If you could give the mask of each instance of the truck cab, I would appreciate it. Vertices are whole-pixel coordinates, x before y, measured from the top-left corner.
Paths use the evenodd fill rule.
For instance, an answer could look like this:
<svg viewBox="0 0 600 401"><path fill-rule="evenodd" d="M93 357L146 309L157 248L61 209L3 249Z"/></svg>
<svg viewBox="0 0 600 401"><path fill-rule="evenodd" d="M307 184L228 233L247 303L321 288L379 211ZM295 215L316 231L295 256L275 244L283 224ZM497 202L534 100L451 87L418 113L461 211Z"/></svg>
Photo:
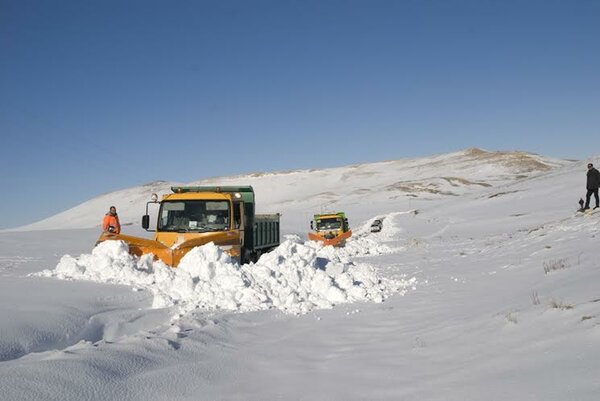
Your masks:
<svg viewBox="0 0 600 401"><path fill-rule="evenodd" d="M129 245L130 253L140 255L151 253L157 258L172 266L176 266L184 255L195 247L212 242L222 248L241 263L245 263L257 260L260 255L278 246L280 241L279 214L265 215L254 215L255 203L254 192L252 186L224 187L179 186L170 188L173 193L164 195L160 202L154 194L153 199L146 204L146 213L142 218L142 228L155 232L153 241L124 235L104 233L99 240L118 239L125 241ZM149 205L159 203L156 227L150 230Z"/></svg>
<svg viewBox="0 0 600 401"><path fill-rule="evenodd" d="M346 239L350 237L352 233L349 227L348 220L346 217L344 212L339 212L335 213L319 214L314 215L314 219L311 223L311 229L314 231L308 234L309 239L323 242L327 245L340 246L344 245Z"/></svg>

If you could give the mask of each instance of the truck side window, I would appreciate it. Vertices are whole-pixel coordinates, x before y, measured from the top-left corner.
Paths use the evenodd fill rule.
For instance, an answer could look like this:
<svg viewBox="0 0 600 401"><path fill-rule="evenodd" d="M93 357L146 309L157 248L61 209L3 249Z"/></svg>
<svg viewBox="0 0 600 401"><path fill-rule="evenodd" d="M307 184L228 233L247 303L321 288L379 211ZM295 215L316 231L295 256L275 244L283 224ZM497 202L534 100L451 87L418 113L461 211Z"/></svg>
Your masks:
<svg viewBox="0 0 600 401"><path fill-rule="evenodd" d="M244 205L240 202L236 202L233 209L234 213L234 228L239 229L241 224L241 209Z"/></svg>

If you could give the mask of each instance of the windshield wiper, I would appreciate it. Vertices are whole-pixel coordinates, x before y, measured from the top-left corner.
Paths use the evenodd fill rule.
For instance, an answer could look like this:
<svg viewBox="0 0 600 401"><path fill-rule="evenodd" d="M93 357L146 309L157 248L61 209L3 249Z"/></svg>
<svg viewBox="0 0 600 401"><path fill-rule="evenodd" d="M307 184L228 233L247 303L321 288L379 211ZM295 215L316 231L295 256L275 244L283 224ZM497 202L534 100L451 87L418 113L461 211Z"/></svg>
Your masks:
<svg viewBox="0 0 600 401"><path fill-rule="evenodd" d="M224 231L224 229L217 228L211 227L209 227L203 226L198 228L201 230L203 231L201 232L211 232Z"/></svg>

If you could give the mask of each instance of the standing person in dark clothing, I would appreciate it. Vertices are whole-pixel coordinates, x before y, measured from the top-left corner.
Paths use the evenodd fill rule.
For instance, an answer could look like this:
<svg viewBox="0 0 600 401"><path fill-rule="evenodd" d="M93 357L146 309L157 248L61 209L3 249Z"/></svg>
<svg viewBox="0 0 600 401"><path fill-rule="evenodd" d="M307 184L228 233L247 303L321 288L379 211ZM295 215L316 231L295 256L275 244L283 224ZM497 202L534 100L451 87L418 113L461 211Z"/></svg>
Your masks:
<svg viewBox="0 0 600 401"><path fill-rule="evenodd" d="M595 209L600 206L599 197L598 191L600 186L600 172L594 168L592 163L589 163L587 167L588 167L587 178L587 187L586 201L584 209L589 209L590 199L592 194L594 194L596 203Z"/></svg>

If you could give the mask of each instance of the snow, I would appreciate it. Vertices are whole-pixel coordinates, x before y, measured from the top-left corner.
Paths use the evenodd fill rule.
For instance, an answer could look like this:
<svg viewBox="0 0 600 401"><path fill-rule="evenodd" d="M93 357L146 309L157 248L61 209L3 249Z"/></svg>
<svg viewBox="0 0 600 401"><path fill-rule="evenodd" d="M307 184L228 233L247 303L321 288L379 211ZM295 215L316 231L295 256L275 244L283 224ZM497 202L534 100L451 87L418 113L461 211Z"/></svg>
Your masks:
<svg viewBox="0 0 600 401"><path fill-rule="evenodd" d="M347 250L324 247L316 243L302 243L298 237L291 237L272 252L264 255L254 264L240 266L223 250L212 243L194 249L184 256L176 270L159 261L153 261L152 255L145 255L140 258L129 254L127 245L121 241L106 241L95 247L91 254L83 254L76 258L67 255L63 256L55 269L41 271L37 276L91 281L127 285L137 289L149 289L154 295L153 308L163 308L178 306L176 315L180 316L194 309L240 311L245 312L276 308L292 314L306 313L316 308L331 308L336 304L361 301L381 302L394 291L414 286L416 278L400 281L378 277L374 268L366 264L355 264L349 259ZM351 242L350 254L357 254L358 245ZM379 252L375 246L369 253Z"/></svg>
<svg viewBox="0 0 600 401"><path fill-rule="evenodd" d="M471 150L444 155L323 170L277 173L219 179L222 185L247 182L254 186L263 211L280 211L286 235L280 248L262 256L256 264L239 266L213 243L192 250L175 270L148 258L132 258L123 242L106 242L92 248L98 235L96 220L117 195L127 206L118 206L123 219L134 221L144 208L148 192L167 184L161 183L150 189L133 188L100 197L22 231L0 232L0 387L6 400L404 400L596 400L600 390L600 323L598 243L598 214L576 214L578 198L585 193L585 162L566 162L520 153L488 153ZM322 209L347 211L354 234L344 248L336 249L305 240L310 219ZM370 223L383 218L383 231L371 234ZM126 233L139 236L140 228L135 224L123 227Z"/></svg>
<svg viewBox="0 0 600 401"><path fill-rule="evenodd" d="M371 218L373 213L386 213L410 210L415 196L421 199L439 199L450 194L457 196L490 185L499 185L530 174L532 166L543 168L539 171L569 164L565 161L519 152L486 152L476 149L469 150L416 159L408 159L356 165L338 168L302 170L273 173L257 173L232 177L221 177L186 183L190 185L250 185L254 187L257 203L257 213L270 213L285 212L287 216L282 221L283 229L290 232L297 227L304 227L314 214L333 210L343 206L354 221L358 222ZM116 206L124 230L139 227L144 208L152 193L160 195L172 192L169 187L183 184L178 182L155 181L142 186L125 189L97 197L62 213L24 227L18 230L47 230L100 227L101 219L111 204ZM362 203L368 199L371 207L366 209Z"/></svg>

